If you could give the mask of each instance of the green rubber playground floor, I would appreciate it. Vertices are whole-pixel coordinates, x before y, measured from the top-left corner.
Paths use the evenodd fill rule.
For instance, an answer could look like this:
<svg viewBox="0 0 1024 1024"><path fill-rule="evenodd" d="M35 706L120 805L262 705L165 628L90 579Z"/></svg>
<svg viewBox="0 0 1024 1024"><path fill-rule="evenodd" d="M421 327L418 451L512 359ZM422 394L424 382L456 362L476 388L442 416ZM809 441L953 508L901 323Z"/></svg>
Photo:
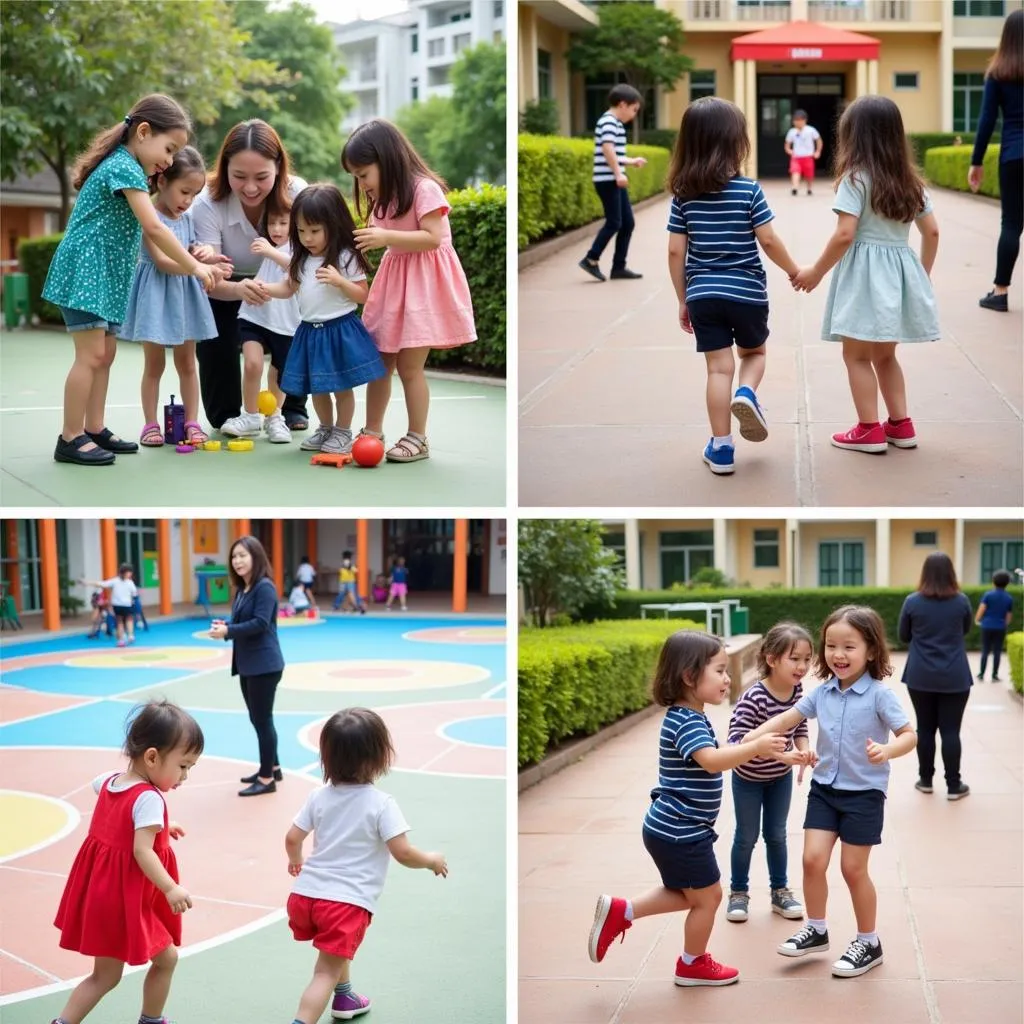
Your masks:
<svg viewBox="0 0 1024 1024"><path fill-rule="evenodd" d="M295 433L291 444L271 444L261 437L252 452L179 455L167 447L119 457L113 466L92 468L55 463L51 454L60 429L64 382L73 354L68 335L48 328L0 332L0 502L4 507L49 506L104 507L116 499L118 507L260 505L295 507L441 506L454 507L499 507L505 505L505 387L456 379L431 379L430 459L408 465L382 464L374 469L313 467L298 445L305 433ZM120 344L110 375L107 425L122 437L136 439L143 424L139 395L143 356L141 345ZM384 430L388 438L398 440L407 425L400 381L396 380ZM169 359L162 386L161 408L178 384ZM361 424L365 409L365 387L357 388L355 426ZM312 426L317 422L309 402Z"/></svg>

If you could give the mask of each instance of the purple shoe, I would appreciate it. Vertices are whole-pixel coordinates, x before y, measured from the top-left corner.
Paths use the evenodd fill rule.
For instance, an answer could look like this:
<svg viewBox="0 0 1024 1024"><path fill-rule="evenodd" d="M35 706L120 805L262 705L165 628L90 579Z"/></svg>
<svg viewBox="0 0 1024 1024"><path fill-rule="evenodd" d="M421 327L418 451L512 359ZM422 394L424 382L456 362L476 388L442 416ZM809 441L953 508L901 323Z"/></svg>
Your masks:
<svg viewBox="0 0 1024 1024"><path fill-rule="evenodd" d="M367 1013L370 1008L370 999L355 993L341 994L335 993L331 1009L332 1018L339 1020L349 1020Z"/></svg>

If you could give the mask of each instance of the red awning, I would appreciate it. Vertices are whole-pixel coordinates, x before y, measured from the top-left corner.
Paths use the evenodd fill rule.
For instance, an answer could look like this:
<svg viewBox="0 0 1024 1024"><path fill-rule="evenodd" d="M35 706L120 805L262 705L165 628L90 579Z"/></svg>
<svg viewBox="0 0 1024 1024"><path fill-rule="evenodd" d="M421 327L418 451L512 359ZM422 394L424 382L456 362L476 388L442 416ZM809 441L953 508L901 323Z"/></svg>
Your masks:
<svg viewBox="0 0 1024 1024"><path fill-rule="evenodd" d="M880 41L873 37L814 22L796 21L734 38L731 45L731 60L782 61L849 61L878 59Z"/></svg>

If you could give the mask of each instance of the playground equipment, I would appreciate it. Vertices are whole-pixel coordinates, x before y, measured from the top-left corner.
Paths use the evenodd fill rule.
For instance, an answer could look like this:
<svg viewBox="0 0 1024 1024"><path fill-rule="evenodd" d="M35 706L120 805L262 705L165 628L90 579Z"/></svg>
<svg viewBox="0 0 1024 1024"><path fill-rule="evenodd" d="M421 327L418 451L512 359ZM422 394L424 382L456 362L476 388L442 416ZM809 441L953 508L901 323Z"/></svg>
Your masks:
<svg viewBox="0 0 1024 1024"><path fill-rule="evenodd" d="M707 631L728 640L735 634L749 633L749 610L741 605L740 599L726 599L716 602L653 603L641 605L641 618L647 618L647 612L660 611L665 619L673 613L700 612L704 614Z"/></svg>
<svg viewBox="0 0 1024 1024"><path fill-rule="evenodd" d="M203 608L207 617L212 617L210 606L212 602L227 603L230 599L230 586L227 566L210 564L206 565L196 566L194 570L197 582L197 597L195 603Z"/></svg>

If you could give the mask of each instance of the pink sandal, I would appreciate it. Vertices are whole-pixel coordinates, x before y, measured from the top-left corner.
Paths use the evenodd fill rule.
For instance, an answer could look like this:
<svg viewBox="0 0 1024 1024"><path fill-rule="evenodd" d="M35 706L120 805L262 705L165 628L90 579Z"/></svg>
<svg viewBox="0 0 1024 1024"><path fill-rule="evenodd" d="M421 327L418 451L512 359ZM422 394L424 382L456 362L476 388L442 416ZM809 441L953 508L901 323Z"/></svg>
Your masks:
<svg viewBox="0 0 1024 1024"><path fill-rule="evenodd" d="M204 443L210 439L197 421L187 421L184 425L186 443L192 445L198 445Z"/></svg>
<svg viewBox="0 0 1024 1024"><path fill-rule="evenodd" d="M140 437L140 444L145 447L159 447L163 446L165 442L161 428L159 424L155 422L144 424Z"/></svg>

